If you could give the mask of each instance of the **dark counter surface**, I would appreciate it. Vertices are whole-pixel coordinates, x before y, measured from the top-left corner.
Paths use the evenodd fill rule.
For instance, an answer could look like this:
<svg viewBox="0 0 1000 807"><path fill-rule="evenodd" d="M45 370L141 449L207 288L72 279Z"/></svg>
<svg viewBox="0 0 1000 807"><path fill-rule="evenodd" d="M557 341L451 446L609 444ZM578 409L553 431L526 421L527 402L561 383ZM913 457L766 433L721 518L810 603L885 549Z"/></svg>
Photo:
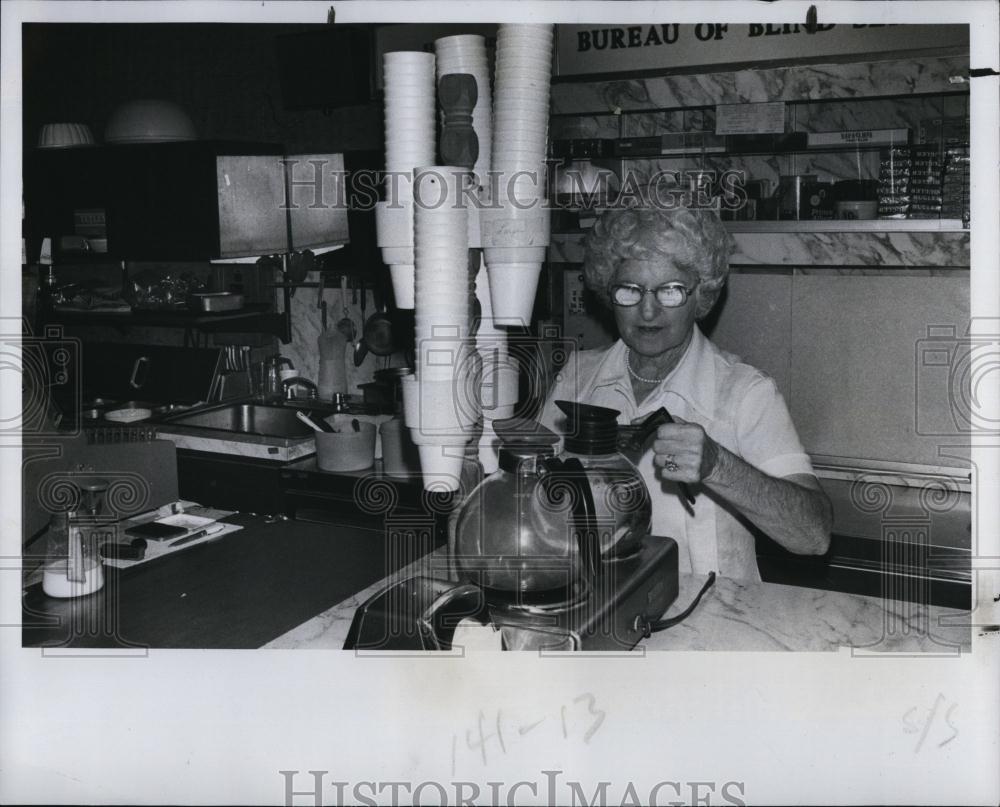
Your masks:
<svg viewBox="0 0 1000 807"><path fill-rule="evenodd" d="M245 528L212 542L203 543L121 570L105 566L106 584L100 592L74 599L56 599L45 595L38 583L24 591L22 644L28 646L203 648L257 648L346 599L434 548L430 534L398 534L387 544L384 531L351 526L279 521L267 524L263 518L239 515L226 519Z"/></svg>

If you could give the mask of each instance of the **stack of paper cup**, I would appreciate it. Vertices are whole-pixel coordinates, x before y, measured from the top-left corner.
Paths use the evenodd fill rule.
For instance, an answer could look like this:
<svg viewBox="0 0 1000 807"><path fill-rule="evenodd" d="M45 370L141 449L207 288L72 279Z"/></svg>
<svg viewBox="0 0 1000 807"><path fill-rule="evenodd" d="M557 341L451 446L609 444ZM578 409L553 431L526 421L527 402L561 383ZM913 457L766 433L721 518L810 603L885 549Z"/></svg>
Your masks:
<svg viewBox="0 0 1000 807"><path fill-rule="evenodd" d="M446 75L459 73L473 75L477 85L477 100L472 115L473 128L478 140L478 154L473 171L476 177L477 193L481 195L488 184L488 175L491 163L492 137L492 97L490 83L490 74L484 37L477 35L459 35L441 38L435 41L436 60L438 80ZM469 245L472 249L481 247L478 207L472 207L469 212Z"/></svg>
<svg viewBox="0 0 1000 807"><path fill-rule="evenodd" d="M457 489L463 450L445 451L443 446L462 447L470 440L473 426L479 417L478 389L471 395L466 380L479 374L478 357L469 342L472 287L469 270L467 236L467 210L463 193L464 184L472 180L467 170L451 166L417 167L414 173L414 218L416 374L403 379L404 415L414 443L419 447L425 486Z"/></svg>
<svg viewBox="0 0 1000 807"><path fill-rule="evenodd" d="M501 178L502 199L513 197L520 201L540 200L546 197L545 166L553 40L553 25L538 25L505 24L499 27L497 39L492 168L507 175Z"/></svg>
<svg viewBox="0 0 1000 807"><path fill-rule="evenodd" d="M476 294L480 304L482 319L476 335L476 347L481 357L482 367L480 382L480 398L483 416L486 420L511 417L518 397L518 373L516 360L509 355L507 331L497 327L493 316L490 289L485 270L481 269L477 277Z"/></svg>
<svg viewBox="0 0 1000 807"><path fill-rule="evenodd" d="M540 270L549 241L550 224L546 193L545 165L553 41L553 25L501 24L498 31L491 168L499 174L499 183L492 187L493 205L482 210L480 215L481 237L487 263L496 323L502 325L525 325L529 323Z"/></svg>
<svg viewBox="0 0 1000 807"><path fill-rule="evenodd" d="M489 283L485 265L478 272L476 282L476 296L480 303L481 319L476 336L476 347L482 362L482 371L480 377L480 400L483 422L483 430L479 442L479 457L484 473L491 474L497 470L499 441L493 428L493 420L514 416L519 390L519 374L516 359L509 354L507 330L496 326L494 317Z"/></svg>
<svg viewBox="0 0 1000 807"><path fill-rule="evenodd" d="M415 293L416 307L415 320L418 348L421 339L433 337L435 328L452 329L454 338L465 339L469 334L469 318L472 284L468 269L467 212L462 190L469 175L463 168L450 166L417 167L414 180L415 228L415 258L416 262ZM421 357L418 351L417 374L422 375Z"/></svg>
<svg viewBox="0 0 1000 807"><path fill-rule="evenodd" d="M397 51L384 54L386 169L388 173L385 201L376 206L377 243L383 252L383 260L390 268L397 308L410 308L414 307L413 286L414 264L413 171L415 167L430 165L435 161L435 56L424 52Z"/></svg>
<svg viewBox="0 0 1000 807"><path fill-rule="evenodd" d="M471 436L471 424L462 424L462 408L456 405L458 398L454 391L458 385L452 381L419 381L415 375L411 374L401 378L405 419L413 443L417 446L425 489L440 488L457 491L467 444Z"/></svg>
<svg viewBox="0 0 1000 807"><path fill-rule="evenodd" d="M384 58L386 167L388 171L406 174L419 166L431 165L434 161L436 121L435 108L435 56L429 53L400 51L385 53ZM412 188L404 175L399 188L401 199L412 198Z"/></svg>

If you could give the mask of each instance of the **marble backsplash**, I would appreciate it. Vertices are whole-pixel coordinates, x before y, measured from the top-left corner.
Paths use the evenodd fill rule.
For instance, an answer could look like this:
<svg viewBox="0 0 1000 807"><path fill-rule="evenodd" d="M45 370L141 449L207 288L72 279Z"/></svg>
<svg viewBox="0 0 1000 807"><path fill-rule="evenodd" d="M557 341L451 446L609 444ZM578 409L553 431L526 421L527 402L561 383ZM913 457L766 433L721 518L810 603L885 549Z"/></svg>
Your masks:
<svg viewBox="0 0 1000 807"><path fill-rule="evenodd" d="M892 95L911 96L918 94L951 94L956 88L949 81L950 76L967 75L969 67L967 55L932 58L841 63L727 71L697 75L676 75L589 82L560 81L552 85L552 113L557 114L607 114L618 110L629 111L716 105L720 103L743 103L777 101L826 101L839 98L852 100Z"/></svg>
<svg viewBox="0 0 1000 807"><path fill-rule="evenodd" d="M898 271L905 268L964 269L970 266L969 235L962 232L816 232L810 233L734 233L737 248L730 262L736 268L741 266L814 267L863 267L877 273ZM584 235L580 234L553 235L548 254L549 261L555 263L582 263Z"/></svg>
<svg viewBox="0 0 1000 807"><path fill-rule="evenodd" d="M785 127L787 131L813 132L858 129L917 127L921 120L938 117L965 117L969 115L969 96L963 93L897 98L862 98L789 104L785 113ZM715 107L651 111L636 109L623 109L621 114L558 114L553 117L551 131L552 138L608 138L653 136L669 132L715 131Z"/></svg>

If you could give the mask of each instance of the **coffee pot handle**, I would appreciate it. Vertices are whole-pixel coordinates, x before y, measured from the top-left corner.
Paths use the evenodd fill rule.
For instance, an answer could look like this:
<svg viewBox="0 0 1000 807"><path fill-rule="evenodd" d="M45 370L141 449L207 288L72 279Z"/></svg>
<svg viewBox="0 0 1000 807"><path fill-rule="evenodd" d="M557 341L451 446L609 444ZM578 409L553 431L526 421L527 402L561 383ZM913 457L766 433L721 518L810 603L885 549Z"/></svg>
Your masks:
<svg viewBox="0 0 1000 807"><path fill-rule="evenodd" d="M548 497L552 500L556 499L554 487L560 483L566 484L574 491L573 502L573 524L583 569L588 578L588 584L596 578L600 567L601 549L600 545L599 526L596 521L596 508L586 471L578 458L572 457L563 460L557 457L548 457L542 460L542 465L547 472L539 479Z"/></svg>
<svg viewBox="0 0 1000 807"><path fill-rule="evenodd" d="M619 441L619 450L636 455L640 454L645 444L661 425L676 422L665 407L660 407L639 423L629 427L624 427L624 434ZM695 504L695 497L689 486L683 482L677 482L678 488L684 501L691 505Z"/></svg>

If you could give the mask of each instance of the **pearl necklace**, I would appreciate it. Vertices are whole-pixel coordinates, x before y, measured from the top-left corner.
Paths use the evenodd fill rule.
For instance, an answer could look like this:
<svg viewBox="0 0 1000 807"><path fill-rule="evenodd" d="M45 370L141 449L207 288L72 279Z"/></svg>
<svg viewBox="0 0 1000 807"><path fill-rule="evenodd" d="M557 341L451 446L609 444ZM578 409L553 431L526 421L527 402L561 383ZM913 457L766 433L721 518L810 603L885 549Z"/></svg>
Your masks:
<svg viewBox="0 0 1000 807"><path fill-rule="evenodd" d="M628 372L632 377L638 381L649 384L660 384L666 377L656 379L646 378L634 371L631 361L631 350L627 347L626 356L626 363Z"/></svg>

